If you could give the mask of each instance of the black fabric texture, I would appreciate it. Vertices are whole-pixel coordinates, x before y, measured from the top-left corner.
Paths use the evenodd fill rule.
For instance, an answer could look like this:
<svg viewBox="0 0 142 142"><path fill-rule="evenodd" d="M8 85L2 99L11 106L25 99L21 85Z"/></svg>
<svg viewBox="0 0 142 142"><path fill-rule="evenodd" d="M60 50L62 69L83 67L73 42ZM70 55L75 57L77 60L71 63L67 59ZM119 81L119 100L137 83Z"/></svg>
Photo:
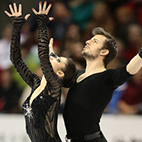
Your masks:
<svg viewBox="0 0 142 142"><path fill-rule="evenodd" d="M139 55L142 59L142 48L141 48L138 54L139 54Z"/></svg>
<svg viewBox="0 0 142 142"><path fill-rule="evenodd" d="M126 70L126 66L123 66L117 69L109 69L105 71L98 73L93 74L89 76L80 82L78 84L76 81L79 76L85 72L85 70L81 70L77 72L77 74L74 85L70 88L67 97L63 114L66 128L67 130L67 135L69 138L80 137L86 135L87 135L100 131L100 127L99 125L100 119L104 110L110 101L112 97L114 90L119 86L132 77Z"/></svg>
<svg viewBox="0 0 142 142"><path fill-rule="evenodd" d="M20 37L21 29L24 23L25 23L25 19L22 17L12 17L13 28L11 44L11 50L10 57L13 64L15 68L19 74L23 79L31 88L31 93L22 106L25 118L26 124L26 131L30 138L32 142L61 142L61 140L58 134L57 129L57 117L60 100L61 94L61 86L60 81L58 77L54 72L52 68L51 64L49 60L49 50L47 32L47 24L49 20L46 15L39 15L37 16L38 26L38 51L41 67L44 75L46 79L47 83L45 87L39 95L32 101L31 106L30 103L30 99L34 91L39 87L41 80L41 78L35 74L30 71L21 57L20 42Z"/></svg>

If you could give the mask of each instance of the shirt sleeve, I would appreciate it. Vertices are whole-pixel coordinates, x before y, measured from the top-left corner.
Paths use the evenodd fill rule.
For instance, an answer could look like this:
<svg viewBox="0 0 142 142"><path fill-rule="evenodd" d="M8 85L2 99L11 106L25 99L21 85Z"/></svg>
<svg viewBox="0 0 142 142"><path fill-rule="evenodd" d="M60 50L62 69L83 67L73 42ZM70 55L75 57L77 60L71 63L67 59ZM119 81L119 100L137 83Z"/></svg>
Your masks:
<svg viewBox="0 0 142 142"><path fill-rule="evenodd" d="M129 74L126 70L126 66L122 66L122 67L112 70L111 74L110 75L112 79L112 83L114 88L116 89L116 88L124 83L130 79L133 75Z"/></svg>
<svg viewBox="0 0 142 142"><path fill-rule="evenodd" d="M40 61L42 71L45 77L48 84L48 88L50 92L53 97L58 97L58 96L61 92L61 85L59 77L57 76L53 69L49 59L49 45L48 45L49 43L47 33L47 25L49 22L49 17L48 19L47 15L41 14L42 15L37 15L38 31L38 53Z"/></svg>
<svg viewBox="0 0 142 142"><path fill-rule="evenodd" d="M22 58L21 57L21 53L20 40L20 36L22 27L25 22L25 19L21 16L17 17L11 17L13 26L11 42L10 54L10 58L15 68L19 74L28 85L33 88L33 87L35 88L39 85L40 79L41 78L36 75L37 74L32 73L26 65Z"/></svg>

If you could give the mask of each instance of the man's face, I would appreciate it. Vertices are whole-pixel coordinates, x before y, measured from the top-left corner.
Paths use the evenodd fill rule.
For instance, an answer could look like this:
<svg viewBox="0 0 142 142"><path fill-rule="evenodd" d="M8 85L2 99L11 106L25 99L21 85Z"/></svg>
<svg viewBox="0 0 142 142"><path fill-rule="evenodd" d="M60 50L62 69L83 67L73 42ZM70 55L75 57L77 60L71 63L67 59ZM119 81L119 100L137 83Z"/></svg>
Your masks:
<svg viewBox="0 0 142 142"><path fill-rule="evenodd" d="M100 35L96 35L94 36L89 40L86 41L86 44L84 48L83 47L82 55L86 58L90 59L94 59L98 57L104 44L106 39L108 39L104 36Z"/></svg>

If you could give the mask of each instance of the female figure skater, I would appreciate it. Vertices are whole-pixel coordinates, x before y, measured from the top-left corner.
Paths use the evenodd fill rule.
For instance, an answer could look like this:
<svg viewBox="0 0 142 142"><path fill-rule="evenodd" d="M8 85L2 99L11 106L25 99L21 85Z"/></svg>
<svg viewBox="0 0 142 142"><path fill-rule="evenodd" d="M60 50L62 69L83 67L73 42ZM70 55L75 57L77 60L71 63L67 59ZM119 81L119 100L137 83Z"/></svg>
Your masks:
<svg viewBox="0 0 142 142"><path fill-rule="evenodd" d="M51 3L46 9L47 2L45 1L42 9L42 4L40 1L39 6L39 13L34 8L33 11L37 16L38 28L38 53L43 73L42 79L38 76L30 71L24 62L21 57L20 44L20 33L22 26L30 15L28 14L23 18L21 13L22 11L22 7L19 3L19 12L15 3L13 5L9 5L10 10L11 14L5 10L5 12L12 20L13 25L13 29L11 43L11 49L10 58L15 67L17 71L26 83L30 86L32 90L29 96L23 104L23 109L26 122L26 130L32 142L61 142L60 138L57 131L57 122L58 108L60 103L61 91L61 87L69 87L70 82L72 81L75 75L76 70L74 64L68 59L61 57L60 58L52 52L50 57L49 54L49 50L47 32L47 24L54 18L50 17L48 20L47 15L51 7Z"/></svg>

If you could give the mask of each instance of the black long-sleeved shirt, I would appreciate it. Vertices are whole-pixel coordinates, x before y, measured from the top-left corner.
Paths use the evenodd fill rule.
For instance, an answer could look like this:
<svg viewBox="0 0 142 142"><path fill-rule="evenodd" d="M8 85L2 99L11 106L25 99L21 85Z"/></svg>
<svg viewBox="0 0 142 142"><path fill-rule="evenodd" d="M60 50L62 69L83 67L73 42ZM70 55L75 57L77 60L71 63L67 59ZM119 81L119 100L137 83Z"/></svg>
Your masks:
<svg viewBox="0 0 142 142"><path fill-rule="evenodd" d="M31 106L30 103L30 99L35 90L40 86L41 78L35 74L31 72L24 62L21 57L20 44L20 33L23 23L24 25L25 19L22 17L12 17L13 28L11 44L11 50L10 57L13 64L17 71L23 79L31 88L31 93L24 103L23 104L23 110L26 122L26 130L32 142L59 142L61 141L57 131L57 117L58 109L60 101L61 93L61 86L60 81L58 77L55 73L52 68L52 66L49 60L49 49L48 45L47 28L47 24L49 20L46 15L37 15L38 29L38 53L41 65L42 70L47 82L46 86L45 87L37 97L32 101Z"/></svg>
<svg viewBox="0 0 142 142"><path fill-rule="evenodd" d="M93 74L89 76L80 82L78 84L76 81L79 76L86 71L84 70L78 71L76 79L74 84L69 90L66 101L64 111L64 115L63 113L68 138L73 138L80 137L86 135L87 135L100 131L100 127L99 125L100 119L104 110L111 99L114 91L117 87L132 77L126 70L126 66L124 66L117 69L109 69L105 71L98 73Z"/></svg>

